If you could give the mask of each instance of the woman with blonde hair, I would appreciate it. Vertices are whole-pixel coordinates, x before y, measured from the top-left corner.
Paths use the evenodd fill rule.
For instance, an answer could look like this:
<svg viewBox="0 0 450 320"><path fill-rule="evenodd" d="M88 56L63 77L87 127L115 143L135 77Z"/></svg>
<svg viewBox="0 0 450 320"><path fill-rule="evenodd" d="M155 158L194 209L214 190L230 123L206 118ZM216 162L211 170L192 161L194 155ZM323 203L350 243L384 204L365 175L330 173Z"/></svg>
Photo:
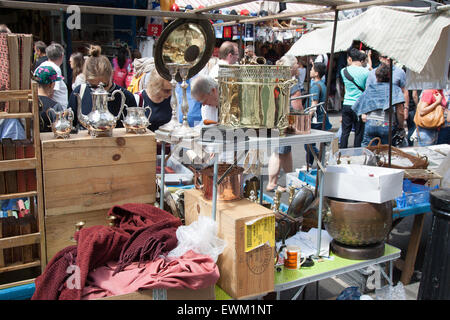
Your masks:
<svg viewBox="0 0 450 320"><path fill-rule="evenodd" d="M159 75L156 69L153 69L150 73L146 89L140 91L135 94L136 101L138 105L143 107L150 106L152 111L150 119L150 124L149 129L154 132L161 126L169 122L172 116L172 109L170 104L172 89L171 83ZM147 117L149 112L147 109L146 113Z"/></svg>
<svg viewBox="0 0 450 320"><path fill-rule="evenodd" d="M71 107L75 114L74 125L78 124L77 107L77 94L79 94L81 98L81 105L82 113L86 115L92 111L92 99L91 92L97 89L100 83L102 83L105 90L111 93L116 90L121 90L124 94L126 99L125 103L127 107L135 107L136 103L133 94L124 88L113 83L113 68L108 58L101 54L101 47L97 46L91 46L89 50L89 56L86 60L83 68L83 72L87 82L78 86L74 89L69 99L69 107ZM121 97L117 92L113 100L108 101L108 110L116 117L120 111ZM124 108L124 114L121 115L117 123L116 127L123 127L122 121L121 121L126 114L126 109Z"/></svg>

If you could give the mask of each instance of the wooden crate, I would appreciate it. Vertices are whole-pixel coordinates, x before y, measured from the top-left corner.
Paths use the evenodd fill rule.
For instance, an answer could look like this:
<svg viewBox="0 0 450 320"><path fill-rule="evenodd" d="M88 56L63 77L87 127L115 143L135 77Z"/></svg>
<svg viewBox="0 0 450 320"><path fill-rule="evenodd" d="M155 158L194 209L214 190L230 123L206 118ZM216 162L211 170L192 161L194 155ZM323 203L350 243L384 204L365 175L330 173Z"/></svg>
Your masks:
<svg viewBox="0 0 450 320"><path fill-rule="evenodd" d="M164 290L160 289L157 291L149 289L147 290L140 290L136 292L122 295L118 295L104 298L97 300L164 300L215 300L215 285L207 288L195 290L189 289L170 289ZM157 293L159 297L154 297L155 293Z"/></svg>
<svg viewBox="0 0 450 320"><path fill-rule="evenodd" d="M220 273L218 284L222 289L235 299L259 296L274 290L275 225L275 217L271 210L245 199L237 201L227 202L222 201L217 203L216 218L218 225L218 236L226 241L227 245L223 253L217 261ZM211 216L212 210L212 202L204 199L200 190L186 190L184 194L185 202L185 220L187 225L197 220L200 215ZM246 252L246 238L254 232L253 236L261 236L257 229L250 229L256 224L248 225L248 223L257 220L266 224L270 238L269 244L265 244L255 249Z"/></svg>
<svg viewBox="0 0 450 320"><path fill-rule="evenodd" d="M73 238L76 228L76 224L81 221L85 223L84 227L89 227L99 225L108 225L107 214L108 210L105 209L101 210L64 215L48 216L45 217L47 254L47 261L50 261L54 255L67 246L75 245L76 243Z"/></svg>
<svg viewBox="0 0 450 320"><path fill-rule="evenodd" d="M156 145L154 134L150 132L142 135L130 134L125 133L125 129L121 128L113 130L113 137L92 138L84 131L70 137L70 139L54 139L53 133L41 133L43 162L43 172L45 203L45 215L47 216L76 213L108 209L116 205L133 202L148 203L154 203L156 190Z"/></svg>

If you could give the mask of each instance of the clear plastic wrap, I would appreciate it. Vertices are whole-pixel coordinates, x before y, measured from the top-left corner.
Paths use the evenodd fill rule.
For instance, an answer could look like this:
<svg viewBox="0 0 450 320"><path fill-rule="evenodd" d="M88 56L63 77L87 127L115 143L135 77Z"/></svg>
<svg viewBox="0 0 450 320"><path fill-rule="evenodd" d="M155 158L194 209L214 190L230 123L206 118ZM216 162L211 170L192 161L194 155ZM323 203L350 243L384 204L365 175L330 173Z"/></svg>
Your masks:
<svg viewBox="0 0 450 320"><path fill-rule="evenodd" d="M403 284L399 281L396 286L393 286L389 285L385 286L380 289L376 289L375 294L376 292L376 300L406 300L406 295L405 290Z"/></svg>
<svg viewBox="0 0 450 320"><path fill-rule="evenodd" d="M217 223L209 217L199 215L198 220L186 226L181 226L177 229L176 234L178 241L178 246L167 255L170 257L177 257L182 256L186 251L192 250L200 254L208 255L217 263L218 256L223 252L226 245L225 241L217 236Z"/></svg>

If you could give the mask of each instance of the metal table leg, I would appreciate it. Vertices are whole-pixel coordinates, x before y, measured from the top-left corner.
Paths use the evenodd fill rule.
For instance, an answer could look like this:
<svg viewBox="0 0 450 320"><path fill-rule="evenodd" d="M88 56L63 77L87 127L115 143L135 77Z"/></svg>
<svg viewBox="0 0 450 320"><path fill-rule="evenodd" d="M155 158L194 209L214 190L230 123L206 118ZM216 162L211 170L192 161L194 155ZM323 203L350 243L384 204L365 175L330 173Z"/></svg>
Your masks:
<svg viewBox="0 0 450 320"><path fill-rule="evenodd" d="M161 174L160 193L160 209L164 210L164 194L165 174L165 148L166 144L163 140L161 143Z"/></svg>
<svg viewBox="0 0 450 320"><path fill-rule="evenodd" d="M215 154L214 159L214 163L213 182L213 189L212 208L212 217L215 222L216 219L216 215L217 195L217 190L218 170L218 154Z"/></svg>
<svg viewBox="0 0 450 320"><path fill-rule="evenodd" d="M317 244L317 257L321 256L320 255L321 241L322 219L323 197L323 188L324 172L318 168L317 174L320 174L319 190L319 194L318 223ZM325 165L325 148L326 147L322 148L321 161L322 167L326 166Z"/></svg>
<svg viewBox="0 0 450 320"><path fill-rule="evenodd" d="M260 197L259 201L260 205L263 205L263 175L260 174L259 177L260 184L260 188L259 193Z"/></svg>

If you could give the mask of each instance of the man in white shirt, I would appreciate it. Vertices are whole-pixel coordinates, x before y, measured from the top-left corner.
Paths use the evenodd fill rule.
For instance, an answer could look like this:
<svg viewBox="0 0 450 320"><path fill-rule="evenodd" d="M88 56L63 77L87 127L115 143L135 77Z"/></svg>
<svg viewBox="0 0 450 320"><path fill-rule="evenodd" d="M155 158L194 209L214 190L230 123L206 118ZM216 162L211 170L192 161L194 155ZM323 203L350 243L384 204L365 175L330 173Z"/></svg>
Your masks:
<svg viewBox="0 0 450 320"><path fill-rule="evenodd" d="M64 57L64 49L61 45L56 43L51 43L46 49L46 53L48 60L42 63L40 66L51 66L57 73L57 75L62 77L62 73L60 67L63 61ZM68 103L68 91L66 83L62 80L56 82L54 90L54 94L53 99L59 103L66 110Z"/></svg>
<svg viewBox="0 0 450 320"><path fill-rule="evenodd" d="M219 70L220 65L226 65L226 64L230 65L234 64L238 61L239 57L239 53L237 44L230 41L226 41L220 46L219 51L219 60L216 65L212 68L210 73L209 76L215 80L217 81L218 80L218 76Z"/></svg>
<svg viewBox="0 0 450 320"><path fill-rule="evenodd" d="M217 122L218 120L218 109L219 101L218 88L218 84L213 78L206 76L201 75L193 80L191 90L191 96L202 104L202 120L209 120Z"/></svg>

